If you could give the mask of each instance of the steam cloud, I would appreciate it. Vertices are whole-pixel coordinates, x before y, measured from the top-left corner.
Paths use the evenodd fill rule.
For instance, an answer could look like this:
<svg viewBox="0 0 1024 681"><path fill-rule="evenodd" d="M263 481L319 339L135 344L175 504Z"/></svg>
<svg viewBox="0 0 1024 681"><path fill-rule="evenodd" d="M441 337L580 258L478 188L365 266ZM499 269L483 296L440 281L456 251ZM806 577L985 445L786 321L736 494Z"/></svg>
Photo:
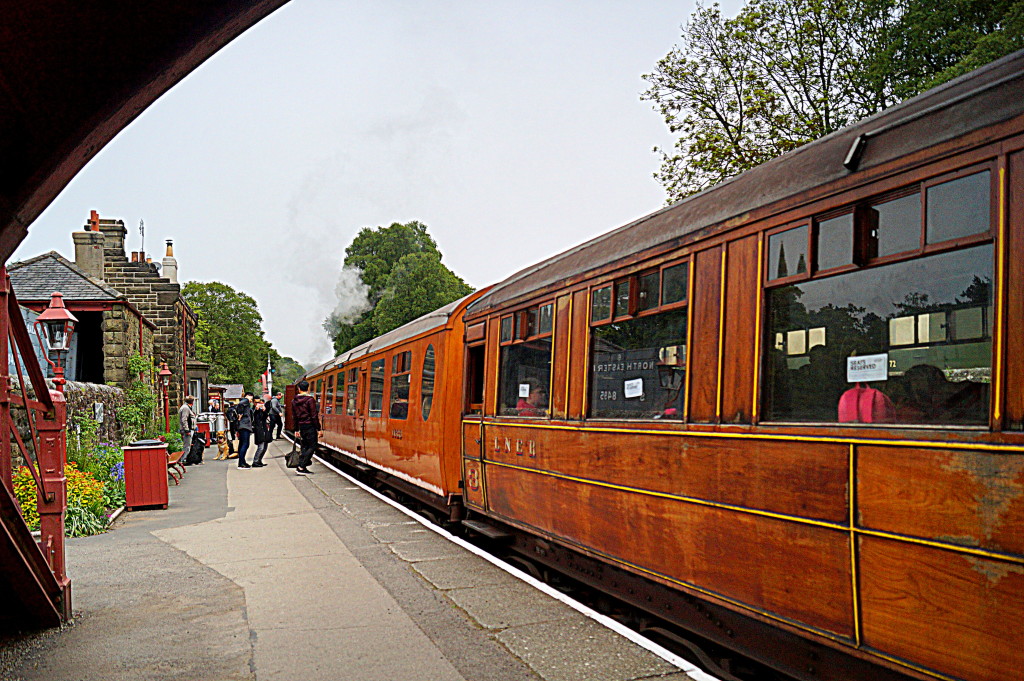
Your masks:
<svg viewBox="0 0 1024 681"><path fill-rule="evenodd" d="M341 271L334 289L337 300L337 303L329 317L332 332L338 325L352 323L361 315L373 307L368 297L369 289L362 280L360 270L345 265Z"/></svg>

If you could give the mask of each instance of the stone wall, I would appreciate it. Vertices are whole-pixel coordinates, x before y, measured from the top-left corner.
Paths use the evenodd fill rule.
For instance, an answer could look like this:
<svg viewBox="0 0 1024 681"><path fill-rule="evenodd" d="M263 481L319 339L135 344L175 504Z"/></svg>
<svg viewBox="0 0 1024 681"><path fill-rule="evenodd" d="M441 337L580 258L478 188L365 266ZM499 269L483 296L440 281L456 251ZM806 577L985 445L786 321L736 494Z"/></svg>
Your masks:
<svg viewBox="0 0 1024 681"><path fill-rule="evenodd" d="M95 418L96 403L103 404L103 419L98 431L99 441L119 443L121 439L121 429L116 417L117 411L126 401L125 390L112 386L69 381L65 386L64 393L67 405L67 428L68 438L75 437L75 417ZM31 436L25 410L20 408L12 407L11 413L15 425L25 445L32 452ZM13 464L15 468L25 463L17 444L12 438L12 452ZM19 381L15 377L11 379L12 391L19 391ZM51 379L47 379L47 384L51 389L55 387Z"/></svg>
<svg viewBox="0 0 1024 681"><path fill-rule="evenodd" d="M124 388L133 377L128 375L127 366L127 359L136 354L145 357L151 357L154 353L154 334L152 329L142 321L136 313L125 305L115 305L113 309L103 313L102 326L104 349L104 381ZM140 325L142 330L140 347Z"/></svg>

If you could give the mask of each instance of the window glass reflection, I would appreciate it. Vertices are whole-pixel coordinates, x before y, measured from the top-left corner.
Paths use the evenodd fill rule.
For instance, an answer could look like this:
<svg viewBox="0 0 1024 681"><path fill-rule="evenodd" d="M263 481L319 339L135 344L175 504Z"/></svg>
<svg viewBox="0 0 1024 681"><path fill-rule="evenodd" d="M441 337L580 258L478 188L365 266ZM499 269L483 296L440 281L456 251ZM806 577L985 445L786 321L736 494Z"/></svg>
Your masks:
<svg viewBox="0 0 1024 681"><path fill-rule="evenodd" d="M590 373L590 415L595 417L618 418L658 418L681 419L683 412L683 388L685 375L687 311L683 308L593 328Z"/></svg>
<svg viewBox="0 0 1024 681"><path fill-rule="evenodd" d="M434 348L431 343L425 352L423 368L421 380L421 408L422 418L424 421L428 420L432 407L432 401L434 390L435 373L436 373Z"/></svg>
<svg viewBox="0 0 1024 681"><path fill-rule="evenodd" d="M609 318L611 314L611 286L593 290L591 305L591 321L601 321Z"/></svg>
<svg viewBox="0 0 1024 681"><path fill-rule="evenodd" d="M992 248L991 244L768 290L768 349L766 353L765 412L770 421L840 422L839 402L851 389L875 389L864 398L876 404L856 419L860 422L890 422L910 424L987 424L991 363L992 309ZM866 380L858 380L848 357L877 357L882 375L865 374Z"/></svg>
<svg viewBox="0 0 1024 681"><path fill-rule="evenodd" d="M662 298L663 304L668 305L686 300L688 284L688 263L681 263L681 264L663 269Z"/></svg>
<svg viewBox="0 0 1024 681"><path fill-rule="evenodd" d="M371 363L369 396L368 413L369 417L382 417L384 394L385 359L381 359Z"/></svg>
<svg viewBox="0 0 1024 681"><path fill-rule="evenodd" d="M872 235L869 257L883 257L920 248L921 217L920 212L920 196L916 193L911 195L872 206L869 210L869 217L871 221Z"/></svg>
<svg viewBox="0 0 1024 681"><path fill-rule="evenodd" d="M501 415L510 415L542 417L548 414L548 398L550 387L551 352L552 344L551 337L501 347L500 361L499 410Z"/></svg>
<svg viewBox="0 0 1024 681"><path fill-rule="evenodd" d="M817 229L817 266L820 271L851 264L853 260L853 217L852 213L819 222Z"/></svg>
<svg viewBox="0 0 1024 681"><path fill-rule="evenodd" d="M989 170L927 188L927 204L926 233L928 243L936 243L947 240L987 232L990 227L990 175Z"/></svg>
<svg viewBox="0 0 1024 681"><path fill-rule="evenodd" d="M769 279L778 279L799 274L807 273L807 252L808 229L806 225L769 236Z"/></svg>

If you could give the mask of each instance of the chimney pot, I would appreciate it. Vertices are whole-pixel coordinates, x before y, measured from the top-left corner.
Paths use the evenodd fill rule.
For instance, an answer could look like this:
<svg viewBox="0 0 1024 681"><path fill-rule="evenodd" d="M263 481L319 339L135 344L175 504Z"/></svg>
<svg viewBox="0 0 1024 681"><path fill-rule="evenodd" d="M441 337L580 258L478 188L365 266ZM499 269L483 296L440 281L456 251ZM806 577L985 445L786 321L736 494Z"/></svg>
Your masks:
<svg viewBox="0 0 1024 681"><path fill-rule="evenodd" d="M166 243L166 248L165 257L174 257L173 250L173 240L167 238Z"/></svg>

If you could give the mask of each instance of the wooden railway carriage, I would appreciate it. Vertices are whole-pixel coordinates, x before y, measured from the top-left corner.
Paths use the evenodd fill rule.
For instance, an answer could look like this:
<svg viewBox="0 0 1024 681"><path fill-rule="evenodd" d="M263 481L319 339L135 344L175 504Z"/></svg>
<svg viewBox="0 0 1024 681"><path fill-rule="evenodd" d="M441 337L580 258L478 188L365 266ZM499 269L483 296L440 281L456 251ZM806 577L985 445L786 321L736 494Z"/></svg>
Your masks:
<svg viewBox="0 0 1024 681"><path fill-rule="evenodd" d="M467 308L463 436L465 499L468 508L519 529L519 548L735 650L803 679L924 678L990 680L1024 679L1024 66L1024 53L1018 53L677 204L543 262L494 286Z"/></svg>
<svg viewBox="0 0 1024 681"><path fill-rule="evenodd" d="M463 312L466 306L485 292L479 291L353 349L305 375L320 403L323 431L322 445L376 470L381 478L433 507L457 513L461 506L459 450L461 383L463 360Z"/></svg>

